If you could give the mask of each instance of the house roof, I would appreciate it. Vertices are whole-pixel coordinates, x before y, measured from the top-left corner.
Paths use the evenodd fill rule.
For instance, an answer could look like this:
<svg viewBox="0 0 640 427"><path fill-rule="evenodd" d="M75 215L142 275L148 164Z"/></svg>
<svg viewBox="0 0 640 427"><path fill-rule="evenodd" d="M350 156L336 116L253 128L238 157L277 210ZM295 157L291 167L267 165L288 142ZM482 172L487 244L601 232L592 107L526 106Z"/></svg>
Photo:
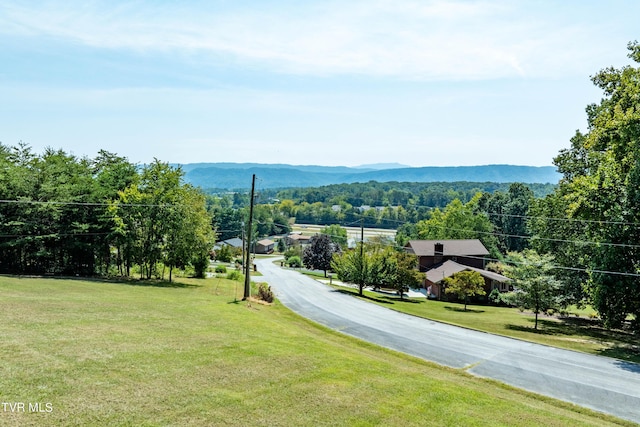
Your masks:
<svg viewBox="0 0 640 427"><path fill-rule="evenodd" d="M264 246L274 245L275 243L275 242L269 239L263 239L256 242L256 243L261 245Z"/></svg>
<svg viewBox="0 0 640 427"><path fill-rule="evenodd" d="M310 240L311 236L306 236L299 234L292 234L287 237L292 240L299 240L297 241L306 240Z"/></svg>
<svg viewBox="0 0 640 427"><path fill-rule="evenodd" d="M434 268L426 272L427 280L433 283L437 283L448 277L450 277L459 272L467 270L477 272L484 277L502 283L512 280L507 277L494 272L463 265L450 260L448 260L436 268Z"/></svg>
<svg viewBox="0 0 640 427"><path fill-rule="evenodd" d="M479 239L467 239L465 240L411 240L404 246L418 256L435 256L435 245L439 243L443 245L443 256L458 256L473 255L480 256L489 255L488 251Z"/></svg>
<svg viewBox="0 0 640 427"><path fill-rule="evenodd" d="M219 242L219 244L225 244L233 247L240 248L243 246L243 242L242 239L238 238L232 238L230 239L229 239Z"/></svg>

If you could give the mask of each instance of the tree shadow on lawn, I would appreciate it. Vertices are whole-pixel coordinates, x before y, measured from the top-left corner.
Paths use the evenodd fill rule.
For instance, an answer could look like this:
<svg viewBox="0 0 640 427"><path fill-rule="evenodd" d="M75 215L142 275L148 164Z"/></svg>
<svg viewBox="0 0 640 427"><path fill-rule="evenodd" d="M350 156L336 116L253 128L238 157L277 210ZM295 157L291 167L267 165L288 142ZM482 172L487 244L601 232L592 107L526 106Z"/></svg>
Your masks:
<svg viewBox="0 0 640 427"><path fill-rule="evenodd" d="M333 292L337 292L360 298L385 304L394 304L396 300L392 301L373 297L366 295L362 295L361 297L358 293L358 290L354 289L355 290L341 289L335 289L331 291Z"/></svg>
<svg viewBox="0 0 640 427"><path fill-rule="evenodd" d="M175 281L169 282L165 280L153 279L123 279L90 279L88 280L107 283L118 284L132 286L167 288L198 288L204 286L199 284L190 284L177 282Z"/></svg>
<svg viewBox="0 0 640 427"><path fill-rule="evenodd" d="M451 311L453 311L465 313L483 313L486 311L484 310L468 308L465 311L464 307L444 306L444 309Z"/></svg>
<svg viewBox="0 0 640 427"><path fill-rule="evenodd" d="M599 343L607 347L597 351L600 355L640 363L640 346L637 345L637 336L630 332L623 330L610 330L603 328L598 319L592 319L568 317L563 317L558 319L549 319L539 318L538 323L538 330L534 329L535 318L526 319L531 324L528 326L509 324L505 325L506 329L517 331L543 335L568 336L582 337L586 340ZM627 368L636 372L640 372L640 367L636 365L632 364Z"/></svg>
<svg viewBox="0 0 640 427"><path fill-rule="evenodd" d="M420 304L424 302L424 301L407 298L404 298L400 299L400 297L384 296L383 295L382 299L387 299L385 300L393 301L393 303L401 303Z"/></svg>
<svg viewBox="0 0 640 427"><path fill-rule="evenodd" d="M174 281L170 282L165 280L153 279L142 279L115 277L111 278L105 277L93 277L71 276L20 276L25 277L35 278L58 281L69 280L90 282L116 284L123 285L150 287L173 288L196 288L201 287L204 285L182 283Z"/></svg>

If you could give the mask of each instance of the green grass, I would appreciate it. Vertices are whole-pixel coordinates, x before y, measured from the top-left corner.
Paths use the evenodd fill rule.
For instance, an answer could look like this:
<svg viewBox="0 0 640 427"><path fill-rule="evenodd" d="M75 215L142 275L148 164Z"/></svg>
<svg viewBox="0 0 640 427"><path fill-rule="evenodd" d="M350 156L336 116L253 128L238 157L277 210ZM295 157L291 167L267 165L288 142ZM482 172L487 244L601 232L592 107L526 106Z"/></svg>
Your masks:
<svg viewBox="0 0 640 427"><path fill-rule="evenodd" d="M358 341L304 320L277 303L273 305L241 302L243 284L219 278L203 280L180 279L179 283L118 282L0 277L0 316L2 327L2 344L0 348L0 401L51 404L52 413L13 413L0 410L0 425L56 425L201 426L205 425L274 426L334 425L471 426L502 425L540 426L593 425L633 425L588 410L523 391Z"/></svg>
<svg viewBox="0 0 640 427"><path fill-rule="evenodd" d="M364 299L388 308L425 318L473 329L516 338L547 345L616 358L640 363L640 348L637 337L629 332L617 330L607 330L601 327L596 319L589 317L595 312L591 309L582 309L572 308L568 316L560 318L552 316L539 315L538 330L534 329L535 318L531 312L522 312L514 308L478 305L468 305L465 312L463 304L431 300L420 298L399 300L396 296L364 291ZM343 292L357 296L357 290L352 288L337 287Z"/></svg>

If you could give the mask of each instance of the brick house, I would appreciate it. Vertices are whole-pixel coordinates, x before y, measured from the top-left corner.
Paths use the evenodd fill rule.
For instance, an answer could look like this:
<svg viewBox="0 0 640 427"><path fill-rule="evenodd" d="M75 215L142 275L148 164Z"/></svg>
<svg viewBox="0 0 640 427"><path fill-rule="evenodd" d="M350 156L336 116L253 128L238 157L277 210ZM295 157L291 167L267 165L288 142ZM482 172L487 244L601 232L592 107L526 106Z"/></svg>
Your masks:
<svg viewBox="0 0 640 427"><path fill-rule="evenodd" d="M479 239L467 239L465 240L410 240L405 246L405 250L416 255L419 260L419 271L425 272L438 265L450 260L460 264L480 269L484 269L485 265L485 257L489 255L488 251Z"/></svg>

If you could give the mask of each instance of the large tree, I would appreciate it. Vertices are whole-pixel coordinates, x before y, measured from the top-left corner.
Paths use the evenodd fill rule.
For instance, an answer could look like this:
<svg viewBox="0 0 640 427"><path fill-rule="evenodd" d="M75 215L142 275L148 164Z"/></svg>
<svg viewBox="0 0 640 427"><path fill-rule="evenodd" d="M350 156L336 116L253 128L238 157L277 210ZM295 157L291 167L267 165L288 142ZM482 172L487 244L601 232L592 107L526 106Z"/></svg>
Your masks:
<svg viewBox="0 0 640 427"><path fill-rule="evenodd" d="M338 245L342 248L346 248L348 238L347 234L347 230L341 226L337 224L334 224L323 227L319 233L329 236L330 240Z"/></svg>
<svg viewBox="0 0 640 427"><path fill-rule="evenodd" d="M548 228L540 227L536 230L541 238L568 241L575 247L571 252L581 252L581 256L571 262L567 267L587 270L585 286L589 299L607 327L620 327L628 316L632 316L634 329L640 332L640 245L640 149L640 67L626 66L621 68L607 67L591 78L593 82L605 94L600 103L587 106L588 133L576 132L569 149L564 150L553 160L563 177L555 194L549 197L548 202L567 221L577 226L565 226L567 234L551 234ZM633 42L628 44L629 56L635 63L640 63L640 43ZM558 225L553 231L563 231Z"/></svg>
<svg viewBox="0 0 640 427"><path fill-rule="evenodd" d="M477 210L486 214L489 219L494 226L500 249L505 252L514 251L521 251L529 246L529 241L530 233L527 224L527 219L530 207L534 200L534 192L522 183L514 183L509 186L509 189L506 193L499 191L492 193L484 192L478 202Z"/></svg>
<svg viewBox="0 0 640 427"><path fill-rule="evenodd" d="M327 270L331 270L331 262L335 253L340 253L340 246L332 241L329 235L323 234L316 234L310 238L309 245L303 250L302 261L307 268L312 269L323 270L326 278Z"/></svg>
<svg viewBox="0 0 640 427"><path fill-rule="evenodd" d="M454 275L445 279L445 293L455 295L464 302L464 309L466 312L469 299L471 296L480 295L484 295L487 293L484 289L485 282L483 277L478 272L465 270L454 274Z"/></svg>
<svg viewBox="0 0 640 427"><path fill-rule="evenodd" d="M552 255L540 255L533 250L528 249L520 253L514 252L508 253L504 274L513 280L514 291L500 296L502 301L512 305L532 310L535 315L534 329L538 329L538 315L549 309L559 308L560 300L559 296L561 285L552 273L554 268Z"/></svg>
<svg viewBox="0 0 640 427"><path fill-rule="evenodd" d="M487 215L483 212L479 212L478 205L481 195L479 192L472 200L465 204L456 199L447 205L443 210L435 209L431 212L429 219L417 222L415 230L416 234L413 238L432 240L433 239L480 239L493 257L499 257L498 243L496 238L493 234L494 228Z"/></svg>

